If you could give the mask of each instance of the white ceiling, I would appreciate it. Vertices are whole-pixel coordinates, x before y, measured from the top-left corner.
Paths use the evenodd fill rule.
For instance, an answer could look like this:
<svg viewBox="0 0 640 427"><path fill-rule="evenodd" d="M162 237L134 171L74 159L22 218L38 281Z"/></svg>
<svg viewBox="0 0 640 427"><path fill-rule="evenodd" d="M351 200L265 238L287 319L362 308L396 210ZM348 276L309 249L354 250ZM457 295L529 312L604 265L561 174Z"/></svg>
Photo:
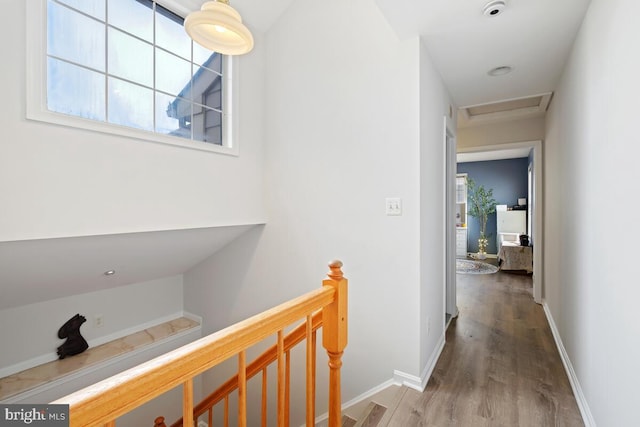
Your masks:
<svg viewBox="0 0 640 427"><path fill-rule="evenodd" d="M572 44L583 18L590 0L505 0L506 8L498 16L488 17L483 14L483 8L490 0L376 0L387 20L401 38L420 36L427 47L456 105L462 107L521 97L553 91L559 79ZM494 77L487 75L488 70L500 66L510 66L514 68L510 74Z"/></svg>
<svg viewBox="0 0 640 427"><path fill-rule="evenodd" d="M243 22L250 30L256 30L264 33L273 25L278 18L289 6L294 0L230 0L229 4L241 14ZM185 11L191 11L198 10L205 1L203 0L172 0L178 2L184 6Z"/></svg>
<svg viewBox="0 0 640 427"><path fill-rule="evenodd" d="M505 0L506 6L502 13L492 17L484 16L483 8L491 0L374 0L401 40L419 36L427 47L457 107L464 107L552 92L559 79L572 44L590 1L584 0ZM251 29L265 33L295 0L230 0L230 4L240 12L246 25ZM486 74L490 69L507 65L513 67L513 71L507 75L492 77ZM185 10L198 10L204 0L182 0Z"/></svg>

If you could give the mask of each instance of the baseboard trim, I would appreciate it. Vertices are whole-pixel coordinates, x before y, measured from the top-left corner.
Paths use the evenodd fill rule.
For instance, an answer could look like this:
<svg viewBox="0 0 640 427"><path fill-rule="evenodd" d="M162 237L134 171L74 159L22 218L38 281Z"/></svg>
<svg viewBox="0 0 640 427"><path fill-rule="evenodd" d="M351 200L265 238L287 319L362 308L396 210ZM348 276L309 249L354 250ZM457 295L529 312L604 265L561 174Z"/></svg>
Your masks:
<svg viewBox="0 0 640 427"><path fill-rule="evenodd" d="M585 427L596 427L595 421L591 412L587 401L583 393L582 389L567 352L564 346L558 330L550 310L546 302L543 299L542 305L551 330L563 364L571 385L574 395L585 425Z"/></svg>
<svg viewBox="0 0 640 427"><path fill-rule="evenodd" d="M352 406L362 401L370 398L390 386L395 385L394 379L391 379L377 386L346 402L341 406L343 410Z"/></svg>
<svg viewBox="0 0 640 427"><path fill-rule="evenodd" d="M393 382L397 385L404 386L408 387L417 391L422 392L423 390L422 385L422 381L421 377L408 374L398 370L394 370Z"/></svg>
<svg viewBox="0 0 640 427"><path fill-rule="evenodd" d="M443 351L445 344L445 335L443 331L437 344L420 376L420 377L402 372L403 371L394 370L394 376L393 381L398 385L403 385L418 391L423 392L434 370L441 353Z"/></svg>

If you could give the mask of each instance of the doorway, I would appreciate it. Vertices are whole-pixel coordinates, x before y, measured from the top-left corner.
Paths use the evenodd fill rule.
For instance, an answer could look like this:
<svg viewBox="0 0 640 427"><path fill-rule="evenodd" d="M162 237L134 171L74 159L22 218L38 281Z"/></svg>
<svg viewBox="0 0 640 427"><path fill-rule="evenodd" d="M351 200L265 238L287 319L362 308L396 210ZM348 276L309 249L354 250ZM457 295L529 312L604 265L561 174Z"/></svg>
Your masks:
<svg viewBox="0 0 640 427"><path fill-rule="evenodd" d="M447 126L446 116L444 125L445 131L444 146L445 160L445 193L444 202L445 228L445 296L444 306L445 308L445 329L451 319L458 316L457 300L456 291L457 287L456 280L456 223L455 219L456 205L456 185L457 163L456 159L457 153L456 140L452 133Z"/></svg>
<svg viewBox="0 0 640 427"><path fill-rule="evenodd" d="M529 197L528 206L530 222L529 232L530 236L530 241L533 246L533 298L536 303L542 304L542 248L543 244L542 235L542 172L543 168L542 161L542 141L531 141L526 142L511 143L487 146L467 148L457 150L457 154L468 156L474 155L477 159L490 160L499 158L503 159L521 157L521 153L526 150L530 153L529 188ZM446 177L455 181L455 177Z"/></svg>

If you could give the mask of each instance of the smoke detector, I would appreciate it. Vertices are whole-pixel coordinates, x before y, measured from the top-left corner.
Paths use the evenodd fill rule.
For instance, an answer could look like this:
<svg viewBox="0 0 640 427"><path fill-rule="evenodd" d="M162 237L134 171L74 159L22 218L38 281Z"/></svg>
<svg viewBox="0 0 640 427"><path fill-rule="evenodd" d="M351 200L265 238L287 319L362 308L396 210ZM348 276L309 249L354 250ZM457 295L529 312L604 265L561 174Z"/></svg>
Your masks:
<svg viewBox="0 0 640 427"><path fill-rule="evenodd" d="M496 16L500 14L505 8L506 6L505 1L501 0L495 0L486 4L483 10L484 15L490 17Z"/></svg>

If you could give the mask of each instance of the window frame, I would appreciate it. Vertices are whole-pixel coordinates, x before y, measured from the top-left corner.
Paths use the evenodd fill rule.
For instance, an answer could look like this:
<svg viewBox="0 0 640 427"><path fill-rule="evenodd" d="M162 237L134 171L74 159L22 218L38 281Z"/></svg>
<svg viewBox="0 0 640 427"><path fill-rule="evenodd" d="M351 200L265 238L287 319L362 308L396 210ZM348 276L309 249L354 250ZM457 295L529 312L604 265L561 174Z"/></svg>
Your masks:
<svg viewBox="0 0 640 427"><path fill-rule="evenodd" d="M28 0L26 4L26 99L26 119L123 137L203 151L238 156L239 152L237 133L238 92L236 88L238 65L232 56L225 56L223 63L223 92L222 90L223 116L222 145L215 144L133 128L111 123L98 121L51 111L47 105L47 0ZM158 4L183 17L189 13L188 9L173 0L155 0Z"/></svg>

